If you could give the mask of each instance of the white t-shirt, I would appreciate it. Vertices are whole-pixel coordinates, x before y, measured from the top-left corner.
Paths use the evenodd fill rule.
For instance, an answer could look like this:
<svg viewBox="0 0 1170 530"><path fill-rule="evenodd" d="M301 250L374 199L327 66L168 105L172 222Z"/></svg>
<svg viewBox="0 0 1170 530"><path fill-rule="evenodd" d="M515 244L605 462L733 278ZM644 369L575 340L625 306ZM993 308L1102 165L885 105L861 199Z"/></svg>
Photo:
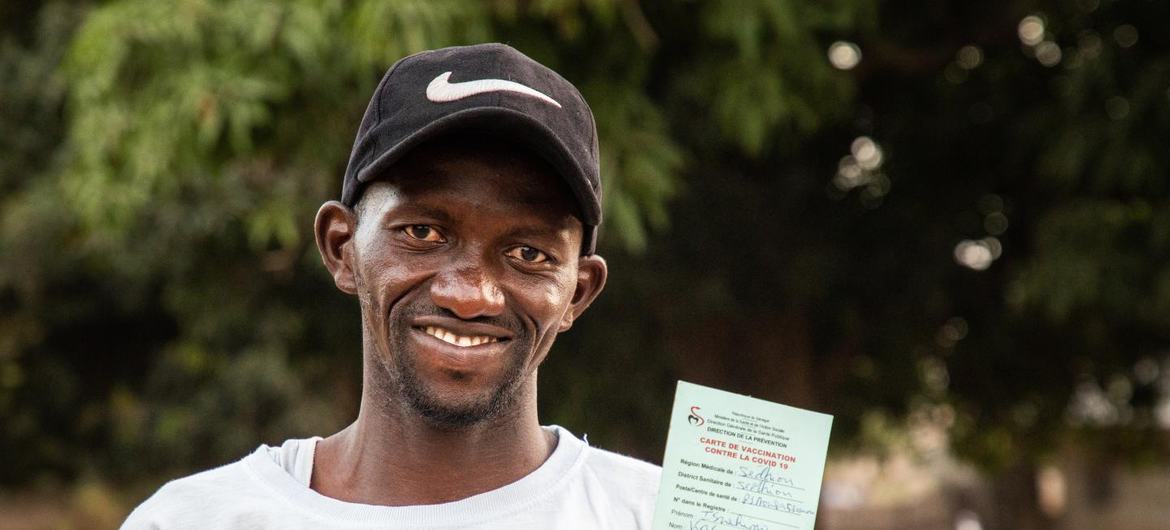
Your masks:
<svg viewBox="0 0 1170 530"><path fill-rule="evenodd" d="M128 530L215 529L511 529L650 529L661 469L649 463L591 447L559 426L545 427L558 435L558 444L549 458L536 470L512 484L464 499L443 504L393 507L342 502L322 495L309 488L315 445L320 438L287 441L280 448L263 445L240 461L168 483L132 512L121 528Z"/></svg>

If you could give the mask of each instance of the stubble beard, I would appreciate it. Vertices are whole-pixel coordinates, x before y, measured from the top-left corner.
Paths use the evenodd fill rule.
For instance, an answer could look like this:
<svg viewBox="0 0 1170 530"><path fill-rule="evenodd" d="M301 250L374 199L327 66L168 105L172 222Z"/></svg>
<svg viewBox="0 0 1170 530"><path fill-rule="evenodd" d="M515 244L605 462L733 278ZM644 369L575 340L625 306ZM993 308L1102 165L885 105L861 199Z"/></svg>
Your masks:
<svg viewBox="0 0 1170 530"><path fill-rule="evenodd" d="M524 352L530 351L532 344L530 335L520 326L508 325L516 333L509 342L508 359L507 364L494 386L483 393L465 400L446 399L436 391L421 377L413 356L409 355L410 318L424 314L434 314L442 310L420 310L413 308L407 308L399 314L388 319L391 351L389 357L377 363L382 369L383 380L394 388L388 399L400 398L405 405L435 427L450 429L466 427L503 416L514 409L518 397L526 379Z"/></svg>

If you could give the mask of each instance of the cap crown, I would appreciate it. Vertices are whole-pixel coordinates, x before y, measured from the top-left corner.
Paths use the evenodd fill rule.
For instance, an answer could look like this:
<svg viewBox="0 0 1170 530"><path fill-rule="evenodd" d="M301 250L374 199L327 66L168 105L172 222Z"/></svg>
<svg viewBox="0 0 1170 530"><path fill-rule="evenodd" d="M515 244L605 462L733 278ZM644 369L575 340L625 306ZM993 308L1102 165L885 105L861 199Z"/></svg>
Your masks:
<svg viewBox="0 0 1170 530"><path fill-rule="evenodd" d="M575 87L561 76L509 46L493 43L425 51L399 60L384 74L365 112L348 162L343 184L342 202L352 207L357 202L363 185L376 178L414 147L445 132L471 130L513 140L534 150L563 177L578 200L586 229L585 254L593 251L596 227L601 221L601 195L596 128L590 108Z"/></svg>

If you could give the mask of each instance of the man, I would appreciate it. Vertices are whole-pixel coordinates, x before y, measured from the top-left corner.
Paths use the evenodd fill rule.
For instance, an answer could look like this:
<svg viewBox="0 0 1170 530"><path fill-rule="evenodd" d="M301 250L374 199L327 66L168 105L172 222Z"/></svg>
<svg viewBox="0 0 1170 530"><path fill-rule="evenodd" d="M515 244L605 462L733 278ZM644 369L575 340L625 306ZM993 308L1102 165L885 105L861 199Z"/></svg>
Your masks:
<svg viewBox="0 0 1170 530"><path fill-rule="evenodd" d="M558 333L567 330L604 288L606 262L594 253L601 213L597 142L592 114L577 90L560 76L504 44L488 44L423 52L398 61L382 79L362 120L344 179L342 199L322 205L315 221L316 240L324 262L340 291L357 297L361 309L364 374L360 412L354 424L325 439L289 440L279 447L262 446L239 462L169 483L133 512L123 528L411 528L446 529L649 528L660 472L656 466L590 447L563 428L539 426L536 407L537 372Z"/></svg>

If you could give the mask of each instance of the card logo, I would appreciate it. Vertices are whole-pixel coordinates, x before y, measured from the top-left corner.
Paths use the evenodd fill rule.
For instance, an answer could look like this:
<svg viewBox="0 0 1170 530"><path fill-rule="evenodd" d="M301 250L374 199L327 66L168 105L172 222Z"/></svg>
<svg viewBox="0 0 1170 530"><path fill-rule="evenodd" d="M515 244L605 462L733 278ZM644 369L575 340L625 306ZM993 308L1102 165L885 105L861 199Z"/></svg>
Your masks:
<svg viewBox="0 0 1170 530"><path fill-rule="evenodd" d="M706 420L697 412L702 409L697 406L691 406L690 409L690 413L687 419L690 424L696 426L700 426L704 424Z"/></svg>

